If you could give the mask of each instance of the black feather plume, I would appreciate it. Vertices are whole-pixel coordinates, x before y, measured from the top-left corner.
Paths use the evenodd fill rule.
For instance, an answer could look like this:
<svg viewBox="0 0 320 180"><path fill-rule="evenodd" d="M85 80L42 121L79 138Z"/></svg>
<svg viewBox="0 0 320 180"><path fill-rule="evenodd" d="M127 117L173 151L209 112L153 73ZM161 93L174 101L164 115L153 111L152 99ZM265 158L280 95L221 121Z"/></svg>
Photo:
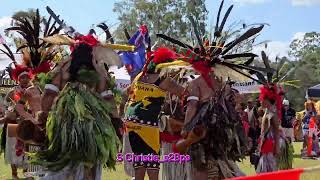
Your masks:
<svg viewBox="0 0 320 180"><path fill-rule="evenodd" d="M229 51L238 44L243 41L249 38L258 33L262 30L264 26L262 24L261 26L256 28L252 28L245 32L245 33L235 40L231 42L224 47L227 47L223 50L222 55L226 54Z"/></svg>
<svg viewBox="0 0 320 180"><path fill-rule="evenodd" d="M127 29L128 28L124 28L124 32L127 39L128 40L130 40L131 37Z"/></svg>
<svg viewBox="0 0 320 180"><path fill-rule="evenodd" d="M234 54L226 55L222 56L222 58L227 59L242 58L243 57L247 58L248 57L252 58L257 57L257 55L252 53L243 53L239 54Z"/></svg>
<svg viewBox="0 0 320 180"><path fill-rule="evenodd" d="M200 46L202 51L205 50L203 44L200 33L198 29L198 28L197 24L192 16L189 16L189 18L193 27L194 31L195 34L199 45Z"/></svg>
<svg viewBox="0 0 320 180"><path fill-rule="evenodd" d="M106 34L106 41L110 41L111 44L114 44L114 40L110 32L109 27L104 23L102 23L97 26L97 27L101 28Z"/></svg>
<svg viewBox="0 0 320 180"><path fill-rule="evenodd" d="M215 32L215 34L213 34L217 37L220 37L221 35L219 32L219 24L221 11L223 7L224 1L225 0L222 0L220 5L216 21Z"/></svg>
<svg viewBox="0 0 320 180"><path fill-rule="evenodd" d="M218 31L219 31L220 35L221 34L227 19L229 17L230 13L233 8L233 5L231 5L228 9L223 19L223 21L222 21Z"/></svg>
<svg viewBox="0 0 320 180"><path fill-rule="evenodd" d="M156 34L158 38L159 37L172 43L184 48L189 48L187 49L193 50L193 47L187 44L183 43L180 41L170 37L163 34Z"/></svg>

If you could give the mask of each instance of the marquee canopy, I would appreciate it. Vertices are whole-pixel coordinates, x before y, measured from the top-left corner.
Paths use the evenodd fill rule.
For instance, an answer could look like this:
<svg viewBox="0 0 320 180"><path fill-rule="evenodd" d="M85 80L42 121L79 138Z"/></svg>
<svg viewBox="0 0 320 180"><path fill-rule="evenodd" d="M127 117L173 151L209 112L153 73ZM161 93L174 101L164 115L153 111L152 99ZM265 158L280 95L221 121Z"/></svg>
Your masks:
<svg viewBox="0 0 320 180"><path fill-rule="evenodd" d="M310 98L320 98L320 84L319 84L317 85L316 85L312 87L308 88L307 92L307 96Z"/></svg>

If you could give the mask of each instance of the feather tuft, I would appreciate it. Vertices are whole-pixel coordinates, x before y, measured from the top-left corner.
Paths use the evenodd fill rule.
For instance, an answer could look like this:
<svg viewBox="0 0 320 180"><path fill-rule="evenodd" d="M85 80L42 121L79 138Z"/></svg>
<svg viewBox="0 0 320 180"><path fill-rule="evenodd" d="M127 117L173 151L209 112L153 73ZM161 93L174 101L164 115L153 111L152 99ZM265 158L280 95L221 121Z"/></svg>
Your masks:
<svg viewBox="0 0 320 180"><path fill-rule="evenodd" d="M177 56L175 52L167 48L161 47L157 49L153 54L154 57L152 61L156 64L164 63L165 62L170 62L168 61L173 60L177 58Z"/></svg>

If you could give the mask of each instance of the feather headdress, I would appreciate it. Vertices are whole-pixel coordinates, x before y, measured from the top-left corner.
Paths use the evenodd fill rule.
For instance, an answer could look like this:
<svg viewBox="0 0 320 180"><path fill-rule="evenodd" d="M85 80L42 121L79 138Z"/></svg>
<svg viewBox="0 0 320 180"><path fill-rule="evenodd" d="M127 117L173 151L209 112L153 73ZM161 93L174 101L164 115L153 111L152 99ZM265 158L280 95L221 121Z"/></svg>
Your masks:
<svg viewBox="0 0 320 180"><path fill-rule="evenodd" d="M260 73L267 70L265 68L261 68L250 66L254 59L257 55L250 53L245 52L241 53L233 51L240 43L253 39L260 33L264 26L265 25L261 25L256 27L252 27L242 34L232 40L230 35L224 33L224 27L232 9L233 5L228 8L220 24L220 16L224 1L222 0L218 13L217 18L214 35L212 39L204 38L200 38L205 36L200 34L198 26L195 19L190 16L189 18L193 26L195 36L198 46L192 46L170 37L163 34L157 34L157 36L174 44L179 46L178 53L185 57L183 59L187 61L193 65L194 69L200 73L204 78L210 86L208 73L212 71L212 67L219 65L223 66L229 70L237 73L242 76L258 81L258 79L254 79L251 75L253 72L262 74ZM241 61L236 61L241 58Z"/></svg>
<svg viewBox="0 0 320 180"><path fill-rule="evenodd" d="M269 62L269 60L265 52L263 50L261 53L261 57L267 71L265 75L257 74L258 79L263 83L263 85L260 89L260 91L259 100L262 101L267 99L274 103L277 109L278 118L281 120L282 114L281 116L282 102L282 97L284 94L283 88L282 88L280 83L279 82L280 78L279 77L278 67L277 70L276 70L272 68Z"/></svg>
<svg viewBox="0 0 320 180"><path fill-rule="evenodd" d="M286 62L284 58L279 61L278 57L276 57L275 62L275 68L273 71L269 71L269 73L267 73L267 79L263 78L265 77L260 77L260 81L264 82L265 83L276 83L280 86L284 87L285 86L289 86L297 88L299 88L298 84L299 82L299 80L288 80L288 78L294 71L296 67L290 67L289 63ZM270 60L264 51L261 52L261 57L265 66L265 68L272 69L269 63Z"/></svg>
<svg viewBox="0 0 320 180"><path fill-rule="evenodd" d="M15 69L14 67L10 72L10 77L11 79L16 81L17 83L18 81L20 76L25 75L26 75L31 78L33 75L33 73L31 69L25 66L21 65L15 65Z"/></svg>
<svg viewBox="0 0 320 180"><path fill-rule="evenodd" d="M56 27L56 22L51 23L52 21L52 16L49 17L48 21L42 19L39 13L39 11L37 8L35 16L31 17L15 18L15 26L6 29L6 31L12 31L16 32L22 36L23 44L19 47L17 47L17 52L21 52L23 55L23 64L32 70L33 74L43 73L47 73L51 68L51 61L55 56L58 52L52 47L52 44L42 41L42 38L54 35L59 33L62 28L61 26Z"/></svg>
<svg viewBox="0 0 320 180"><path fill-rule="evenodd" d="M7 44L4 43L6 42L2 42L1 45L6 49L0 49L1 52L5 54L11 59L12 63L10 63L6 70L8 73L11 79L17 82L18 82L19 77L23 75L27 75L31 78L32 77L32 73L31 69L26 66L22 65L20 65L16 62L15 57L13 53Z"/></svg>

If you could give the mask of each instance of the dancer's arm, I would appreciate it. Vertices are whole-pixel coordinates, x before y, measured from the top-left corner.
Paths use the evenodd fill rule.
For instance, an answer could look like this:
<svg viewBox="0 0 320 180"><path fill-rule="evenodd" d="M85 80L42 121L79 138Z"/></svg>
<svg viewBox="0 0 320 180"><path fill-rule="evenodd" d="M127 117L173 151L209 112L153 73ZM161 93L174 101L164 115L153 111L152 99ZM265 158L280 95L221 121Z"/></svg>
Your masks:
<svg viewBox="0 0 320 180"><path fill-rule="evenodd" d="M41 111L37 113L37 120L44 125L46 124L46 120L49 112L55 100L59 93L59 91L63 89L66 84L68 80L70 75L68 71L71 63L67 60L63 60L52 72L53 74L53 78L51 84L47 84L43 93L41 100Z"/></svg>
<svg viewBox="0 0 320 180"><path fill-rule="evenodd" d="M186 111L184 124L186 125L188 123L192 120L195 115L196 115L199 101L200 94L200 90L197 85L197 83L193 81L194 82L191 82L189 87L188 88L187 107Z"/></svg>
<svg viewBox="0 0 320 180"><path fill-rule="evenodd" d="M119 110L119 114L122 118L124 115L127 103L129 96L130 91L131 89L131 85L127 87L123 92L120 106Z"/></svg>

